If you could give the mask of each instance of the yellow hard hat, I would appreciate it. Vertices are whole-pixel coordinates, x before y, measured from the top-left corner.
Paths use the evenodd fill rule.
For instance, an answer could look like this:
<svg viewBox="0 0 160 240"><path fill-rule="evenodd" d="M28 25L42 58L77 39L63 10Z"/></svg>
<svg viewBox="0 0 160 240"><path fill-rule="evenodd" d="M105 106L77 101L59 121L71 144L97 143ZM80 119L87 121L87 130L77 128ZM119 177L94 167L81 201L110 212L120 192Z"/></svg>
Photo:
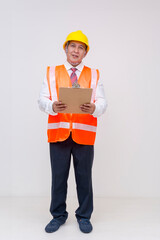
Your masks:
<svg viewBox="0 0 160 240"><path fill-rule="evenodd" d="M69 41L78 41L83 43L86 44L87 48L87 53L89 50L89 44L87 36L85 34L84 35L82 31L78 30L79 31L72 32L67 36L66 40L63 45L63 49L65 49L66 43Z"/></svg>

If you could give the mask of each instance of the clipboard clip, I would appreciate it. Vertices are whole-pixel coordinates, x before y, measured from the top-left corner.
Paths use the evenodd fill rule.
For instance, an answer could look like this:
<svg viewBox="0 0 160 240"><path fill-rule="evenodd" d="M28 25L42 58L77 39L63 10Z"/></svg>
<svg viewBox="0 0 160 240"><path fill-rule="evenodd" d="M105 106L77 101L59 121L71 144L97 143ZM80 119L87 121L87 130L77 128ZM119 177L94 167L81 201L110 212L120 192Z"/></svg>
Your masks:
<svg viewBox="0 0 160 240"><path fill-rule="evenodd" d="M80 85L78 83L74 83L72 86L72 88L80 88Z"/></svg>

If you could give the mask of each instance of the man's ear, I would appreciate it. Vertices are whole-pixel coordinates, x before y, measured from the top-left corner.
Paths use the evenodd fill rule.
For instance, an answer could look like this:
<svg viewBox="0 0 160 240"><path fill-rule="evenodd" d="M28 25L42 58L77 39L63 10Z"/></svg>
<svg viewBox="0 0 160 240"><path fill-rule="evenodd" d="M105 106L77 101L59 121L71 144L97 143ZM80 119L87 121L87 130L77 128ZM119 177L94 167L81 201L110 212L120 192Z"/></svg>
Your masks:
<svg viewBox="0 0 160 240"><path fill-rule="evenodd" d="M87 50L86 52L85 50L83 58L84 57L87 55Z"/></svg>

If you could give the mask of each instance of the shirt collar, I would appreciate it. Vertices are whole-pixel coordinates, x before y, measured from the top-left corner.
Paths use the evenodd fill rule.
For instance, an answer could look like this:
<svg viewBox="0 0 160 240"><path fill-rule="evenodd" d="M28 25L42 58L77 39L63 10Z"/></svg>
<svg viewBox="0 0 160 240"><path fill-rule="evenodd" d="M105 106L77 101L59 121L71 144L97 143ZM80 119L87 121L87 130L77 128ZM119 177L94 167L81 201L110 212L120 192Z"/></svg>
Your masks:
<svg viewBox="0 0 160 240"><path fill-rule="evenodd" d="M64 65L67 70L69 70L74 67L67 61L64 63ZM76 65L76 69L81 72L82 71L84 66L83 62L81 62L77 67Z"/></svg>

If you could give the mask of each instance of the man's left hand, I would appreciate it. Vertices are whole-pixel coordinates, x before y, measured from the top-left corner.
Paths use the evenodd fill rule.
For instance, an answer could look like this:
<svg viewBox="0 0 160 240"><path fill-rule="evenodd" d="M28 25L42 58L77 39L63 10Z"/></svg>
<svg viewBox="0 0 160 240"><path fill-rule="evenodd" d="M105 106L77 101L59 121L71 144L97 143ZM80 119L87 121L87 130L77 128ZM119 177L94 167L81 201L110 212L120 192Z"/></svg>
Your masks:
<svg viewBox="0 0 160 240"><path fill-rule="evenodd" d="M93 113L95 110L95 104L94 103L91 103L87 104L82 104L80 107L83 112L87 114L93 114Z"/></svg>

